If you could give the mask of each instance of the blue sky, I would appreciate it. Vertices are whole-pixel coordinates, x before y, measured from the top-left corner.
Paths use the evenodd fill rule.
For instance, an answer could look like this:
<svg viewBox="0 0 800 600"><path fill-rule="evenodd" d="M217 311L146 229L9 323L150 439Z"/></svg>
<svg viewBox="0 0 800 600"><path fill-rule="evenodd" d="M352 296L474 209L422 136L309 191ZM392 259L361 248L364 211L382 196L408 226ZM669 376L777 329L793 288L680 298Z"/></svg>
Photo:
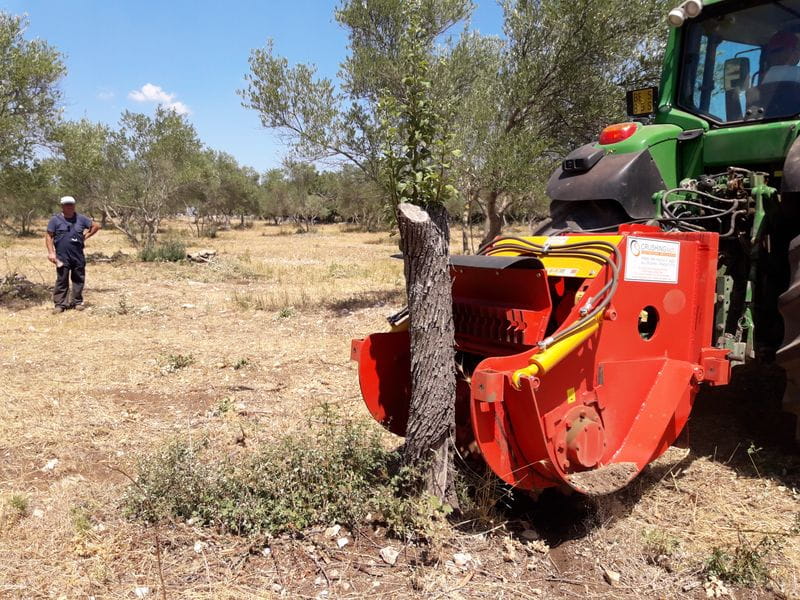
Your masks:
<svg viewBox="0 0 800 600"><path fill-rule="evenodd" d="M67 119L83 118L115 124L124 109L150 113L158 102L173 104L179 111L186 109L202 140L209 146L232 154L242 163L262 170L279 165L285 150L275 134L261 128L256 112L242 108L236 90L242 88L250 49L263 46L268 38L274 39L276 51L293 62L316 63L320 74L334 78L346 51L346 34L332 18L336 0L232 0L225 2L206 0L133 1L109 0L0 0L0 8L15 14L28 13L30 24L27 36L43 38L65 54L68 73L62 84ZM494 0L479 0L472 24L485 33L501 32L501 12Z"/></svg>

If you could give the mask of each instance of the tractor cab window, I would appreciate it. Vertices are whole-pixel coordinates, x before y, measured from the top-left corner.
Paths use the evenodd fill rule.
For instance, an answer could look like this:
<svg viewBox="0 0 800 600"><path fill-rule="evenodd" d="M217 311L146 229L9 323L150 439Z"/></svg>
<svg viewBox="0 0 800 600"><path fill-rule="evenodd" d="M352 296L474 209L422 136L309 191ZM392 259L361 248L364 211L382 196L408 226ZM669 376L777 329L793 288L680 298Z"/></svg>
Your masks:
<svg viewBox="0 0 800 600"><path fill-rule="evenodd" d="M782 0L733 10L720 14L709 7L702 15L685 26L679 98L679 107L719 123L726 123L791 117L800 114L800 0ZM726 3L717 6L731 6Z"/></svg>

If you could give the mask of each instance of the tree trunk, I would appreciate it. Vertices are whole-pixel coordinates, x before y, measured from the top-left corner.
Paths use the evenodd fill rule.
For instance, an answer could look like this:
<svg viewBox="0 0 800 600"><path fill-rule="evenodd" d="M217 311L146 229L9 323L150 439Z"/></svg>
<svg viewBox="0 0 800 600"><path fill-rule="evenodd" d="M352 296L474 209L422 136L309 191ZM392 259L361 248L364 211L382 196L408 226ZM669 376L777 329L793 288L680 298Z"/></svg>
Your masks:
<svg viewBox="0 0 800 600"><path fill-rule="evenodd" d="M425 465L424 480L427 492L445 502L457 507L453 482L453 463L455 424L455 401L456 383L454 359L454 333L451 280L449 272L449 230L446 210L440 206L432 206L427 211L413 204L401 203L398 207L398 220L401 248L405 258L404 266L410 316L411 372L411 398L404 454L405 463Z"/></svg>
<svg viewBox="0 0 800 600"><path fill-rule="evenodd" d="M502 226L503 222L498 203L499 193L493 190L487 198L485 208L486 216L484 236L481 242L481 246L490 242L502 232Z"/></svg>

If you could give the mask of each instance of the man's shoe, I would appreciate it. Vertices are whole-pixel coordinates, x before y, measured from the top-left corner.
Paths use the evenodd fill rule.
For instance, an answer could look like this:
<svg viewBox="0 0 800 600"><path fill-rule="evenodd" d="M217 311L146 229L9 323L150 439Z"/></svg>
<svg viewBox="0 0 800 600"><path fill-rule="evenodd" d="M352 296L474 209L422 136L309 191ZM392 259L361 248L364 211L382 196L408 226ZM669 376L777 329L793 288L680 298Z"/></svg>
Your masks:
<svg viewBox="0 0 800 600"><path fill-rule="evenodd" d="M57 306L53 308L52 313L53 314L59 314L64 312L65 310L65 308L61 306Z"/></svg>
<svg viewBox="0 0 800 600"><path fill-rule="evenodd" d="M82 303L80 304L76 304L73 306L74 310L78 311L82 311L86 308L85 307Z"/></svg>

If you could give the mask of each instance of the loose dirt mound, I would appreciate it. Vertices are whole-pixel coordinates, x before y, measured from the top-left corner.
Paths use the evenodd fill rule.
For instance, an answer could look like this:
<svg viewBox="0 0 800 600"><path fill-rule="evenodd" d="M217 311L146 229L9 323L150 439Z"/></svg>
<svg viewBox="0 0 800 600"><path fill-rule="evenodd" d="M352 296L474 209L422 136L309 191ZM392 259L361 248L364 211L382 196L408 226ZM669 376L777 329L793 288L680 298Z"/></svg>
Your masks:
<svg viewBox="0 0 800 600"><path fill-rule="evenodd" d="M17 273L11 273L0 278L0 306L6 307L17 310L39 304L47 300L51 292L50 288L42 284L32 282L23 276Z"/></svg>

